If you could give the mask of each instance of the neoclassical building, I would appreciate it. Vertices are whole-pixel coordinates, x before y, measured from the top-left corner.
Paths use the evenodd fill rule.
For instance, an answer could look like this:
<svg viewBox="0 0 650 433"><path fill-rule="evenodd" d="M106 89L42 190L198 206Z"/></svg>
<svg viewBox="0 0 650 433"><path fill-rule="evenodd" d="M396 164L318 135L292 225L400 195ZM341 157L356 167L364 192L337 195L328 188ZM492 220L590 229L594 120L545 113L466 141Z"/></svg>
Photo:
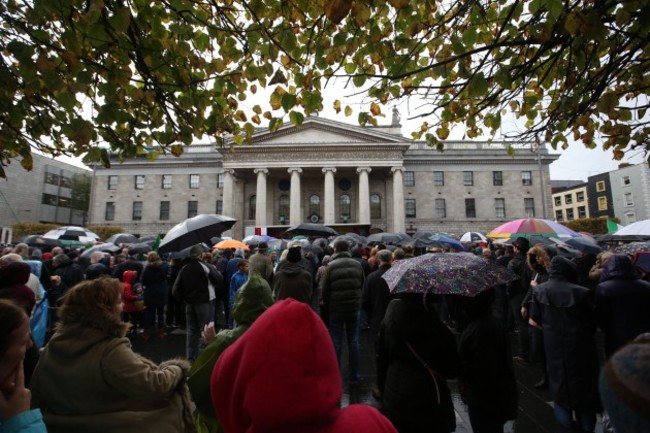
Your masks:
<svg viewBox="0 0 650 433"><path fill-rule="evenodd" d="M229 234L238 239L254 232L256 227L271 235L278 235L291 225L312 221L334 227L339 232L354 231L363 234L380 231L413 232L417 230L456 233L472 230L486 232L508 220L527 216L552 217L551 196L548 165L559 156L548 153L546 147L532 148L530 143L513 144L515 156L508 156L505 144L473 141L446 142L444 153L431 148L424 142L403 137L397 116L389 126L361 127L319 117L310 117L299 127L285 125L275 132L262 130L255 135L251 143L239 146L227 142L221 148L214 143L190 145L181 157L162 155L154 160L142 158L120 162L114 158L111 169L97 168L94 175L90 217L92 225L116 225L128 232L142 235L164 233L180 221L200 213L217 213L235 217L238 221Z"/></svg>

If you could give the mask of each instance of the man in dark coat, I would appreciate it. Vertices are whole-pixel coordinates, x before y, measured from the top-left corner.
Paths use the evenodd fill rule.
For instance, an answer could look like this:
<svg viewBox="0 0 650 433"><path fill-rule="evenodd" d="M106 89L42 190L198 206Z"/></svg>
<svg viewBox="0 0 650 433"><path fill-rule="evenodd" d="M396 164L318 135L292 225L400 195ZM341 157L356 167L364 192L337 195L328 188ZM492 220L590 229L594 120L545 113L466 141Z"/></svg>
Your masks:
<svg viewBox="0 0 650 433"><path fill-rule="evenodd" d="M604 264L600 282L596 287L595 294L596 317L599 325L605 335L605 352L608 358L617 350L640 334L650 331L650 282L641 280L635 269L631 259L627 255L617 254L608 258Z"/></svg>
<svg viewBox="0 0 650 433"><path fill-rule="evenodd" d="M311 301L313 292L313 279L311 273L305 269L300 263L301 259L301 248L289 248L287 254L286 263L281 269L277 271L273 277L273 293L275 300L279 300L287 298L292 298L311 305Z"/></svg>
<svg viewBox="0 0 650 433"><path fill-rule="evenodd" d="M144 268L144 264L136 259L135 256L126 255L125 260L121 262L115 266L112 272L112 276L122 281L122 277L124 272L128 270L135 271L137 272L136 281L140 281L141 274Z"/></svg>
<svg viewBox="0 0 650 433"><path fill-rule="evenodd" d="M392 253L388 250L382 250L377 253L377 258L379 262L379 267L368 275L364 283L362 295L362 305L367 314L369 320L371 340L374 342L377 338L380 326L390 299L390 293L387 281L381 277L391 267L392 259Z"/></svg>
<svg viewBox="0 0 650 433"><path fill-rule="evenodd" d="M519 352L514 358L520 361L528 362L530 354L530 338L528 326L528 317L523 317L521 313L521 306L526 294L530 287L532 273L527 264L527 254L529 247L529 242L527 238L519 237L513 242L514 252L515 254L506 267L519 276L519 279L509 283L507 287L510 300L510 305L514 318L514 324L515 330L518 334L518 342Z"/></svg>
<svg viewBox="0 0 650 433"><path fill-rule="evenodd" d="M594 430L597 411L600 405L598 394L598 359L594 337L596 322L591 290L577 284L578 276L578 268L573 262L557 255L551 261L548 281L535 287L530 314L530 325L542 328L546 354L549 394L554 403L554 412L556 420L565 428L572 428L573 411L581 429L590 432Z"/></svg>
<svg viewBox="0 0 650 433"><path fill-rule="evenodd" d="M343 333L345 329L348 344L349 364L349 379L351 384L358 384L361 379L359 368L359 332L361 301L361 296L365 275L361 264L351 257L347 240L340 239L334 243L334 253L327 268L324 285L323 301L329 315L329 329L340 365L343 340Z"/></svg>

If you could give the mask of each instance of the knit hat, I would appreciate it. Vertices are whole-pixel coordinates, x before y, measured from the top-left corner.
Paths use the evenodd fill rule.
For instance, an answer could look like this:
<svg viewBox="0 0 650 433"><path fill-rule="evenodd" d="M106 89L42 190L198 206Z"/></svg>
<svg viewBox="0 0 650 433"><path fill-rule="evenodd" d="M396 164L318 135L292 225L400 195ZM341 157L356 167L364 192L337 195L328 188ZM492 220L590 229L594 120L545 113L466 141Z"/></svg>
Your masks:
<svg viewBox="0 0 650 433"><path fill-rule="evenodd" d="M204 251L202 246L201 244L197 244L193 246L192 246L190 250L189 255L190 259L199 259Z"/></svg>
<svg viewBox="0 0 650 433"><path fill-rule="evenodd" d="M512 242L513 246L518 247L516 248L525 253L526 253L530 247L530 243L528 239L522 237L518 237Z"/></svg>
<svg viewBox="0 0 650 433"><path fill-rule="evenodd" d="M299 263L302 257L301 252L301 248L292 247L294 248L289 248L288 251L286 259L287 261L293 263Z"/></svg>
<svg viewBox="0 0 650 433"><path fill-rule="evenodd" d="M603 404L617 432L650 432L650 333L645 333L612 355L606 364L601 374L600 381L600 392Z"/></svg>
<svg viewBox="0 0 650 433"><path fill-rule="evenodd" d="M268 250L268 244L265 242L260 242L257 249L259 250L257 251L264 251Z"/></svg>
<svg viewBox="0 0 650 433"><path fill-rule="evenodd" d="M12 300L21 307L30 315L35 303L35 294L26 284L30 277L31 269L29 265L23 262L10 262L0 268L0 298Z"/></svg>

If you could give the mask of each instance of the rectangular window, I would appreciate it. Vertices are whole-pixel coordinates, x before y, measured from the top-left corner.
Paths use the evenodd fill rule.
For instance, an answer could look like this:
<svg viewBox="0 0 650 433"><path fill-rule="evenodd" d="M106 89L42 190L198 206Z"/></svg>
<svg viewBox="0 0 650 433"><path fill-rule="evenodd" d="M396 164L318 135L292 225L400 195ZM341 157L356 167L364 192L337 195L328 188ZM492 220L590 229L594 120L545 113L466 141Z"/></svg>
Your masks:
<svg viewBox="0 0 650 433"><path fill-rule="evenodd" d="M435 199L435 214L436 218L446 218L446 204L445 199Z"/></svg>
<svg viewBox="0 0 650 433"><path fill-rule="evenodd" d="M188 201L188 218L192 218L198 214L198 201Z"/></svg>
<svg viewBox="0 0 650 433"><path fill-rule="evenodd" d="M415 186L415 182L414 173L413 171L404 171L403 182L404 186L410 187Z"/></svg>
<svg viewBox="0 0 650 433"><path fill-rule="evenodd" d="M222 189L223 189L224 179L224 174L222 173L218 174L217 175L217 188Z"/></svg>
<svg viewBox="0 0 650 433"><path fill-rule="evenodd" d="M161 201L160 204L160 210L159 219L161 220L165 220L165 221L170 219L170 201Z"/></svg>
<svg viewBox="0 0 650 433"><path fill-rule="evenodd" d="M416 216L416 200L414 199L405 199L405 215L406 217L415 218Z"/></svg>
<svg viewBox="0 0 650 433"><path fill-rule="evenodd" d="M171 189L172 187L172 175L168 174L166 174L162 176L162 189Z"/></svg>
<svg viewBox="0 0 650 433"><path fill-rule="evenodd" d="M105 214L105 220L108 221L113 221L115 218L115 203L113 202L108 202L106 203Z"/></svg>
<svg viewBox="0 0 650 433"><path fill-rule="evenodd" d="M585 201L585 195L583 191L581 191L576 193L576 202L580 203Z"/></svg>
<svg viewBox="0 0 650 433"><path fill-rule="evenodd" d="M625 202L625 206L633 206L634 204L633 197L632 193L625 193L624 196Z"/></svg>
<svg viewBox="0 0 650 433"><path fill-rule="evenodd" d="M377 194L373 194L371 195L370 196L370 209L371 219L379 219L382 217L381 206L381 197Z"/></svg>
<svg viewBox="0 0 650 433"><path fill-rule="evenodd" d="M133 203L132 218L133 221L138 221L142 220L143 205L143 201L134 201Z"/></svg>
<svg viewBox="0 0 650 433"><path fill-rule="evenodd" d="M189 185L190 189L197 189L199 188L200 176L201 175L195 174L191 174L189 177Z"/></svg>
<svg viewBox="0 0 650 433"><path fill-rule="evenodd" d="M524 202L525 214L527 218L531 218L535 217L535 211L534 198L524 198Z"/></svg>
<svg viewBox="0 0 650 433"><path fill-rule="evenodd" d="M630 224L636 222L636 216L634 212L629 212L631 213L626 213L625 216L626 224Z"/></svg>
<svg viewBox="0 0 650 433"><path fill-rule="evenodd" d="M572 204L573 202L572 194L567 194L564 196L565 204Z"/></svg>
<svg viewBox="0 0 650 433"><path fill-rule="evenodd" d="M45 183L59 186L59 175L54 173L49 172L45 172Z"/></svg>
<svg viewBox="0 0 650 433"><path fill-rule="evenodd" d="M136 190L140 190L144 189L145 177L144 175L136 175L135 178L135 188Z"/></svg>
<svg viewBox="0 0 650 433"><path fill-rule="evenodd" d="M493 185L496 186L502 186L503 184L503 175L502 171L493 171Z"/></svg>
<svg viewBox="0 0 650 433"><path fill-rule="evenodd" d="M530 171L523 171L521 172L522 180L522 185L527 186L528 186L532 185L532 172Z"/></svg>
<svg viewBox="0 0 650 433"><path fill-rule="evenodd" d="M582 219L587 217L586 207L585 206L581 206L577 208L578 212L578 218Z"/></svg>
<svg viewBox="0 0 650 433"><path fill-rule="evenodd" d="M54 206L58 206L58 198L56 195L48 194L44 193L42 196L42 204L47 205Z"/></svg>
<svg viewBox="0 0 650 433"><path fill-rule="evenodd" d="M560 196L555 196L554 198L554 202L555 206L561 206L562 204L562 197Z"/></svg>
<svg viewBox="0 0 650 433"><path fill-rule="evenodd" d="M556 210L555 213L555 217L556 221L562 221L563 219L563 211L561 210Z"/></svg>
<svg viewBox="0 0 650 433"><path fill-rule="evenodd" d="M433 180L434 186L444 186L444 172L442 171L434 171L433 174Z"/></svg>
<svg viewBox="0 0 650 433"><path fill-rule="evenodd" d="M63 197L59 197L59 201L58 203L59 207L68 208L72 207L71 206L71 199L69 198Z"/></svg>
<svg viewBox="0 0 650 433"><path fill-rule="evenodd" d="M110 175L112 176L108 176L108 185L107 189L110 190L116 190L118 185L118 176L114 175Z"/></svg>
<svg viewBox="0 0 650 433"><path fill-rule="evenodd" d="M574 219L574 212L573 208L569 208L567 209L566 210L567 220L570 221Z"/></svg>
<svg viewBox="0 0 650 433"><path fill-rule="evenodd" d="M607 197L603 196L599 197L598 198L598 210L601 211L605 211L609 208L608 207Z"/></svg>
<svg viewBox="0 0 650 433"><path fill-rule="evenodd" d="M465 199L465 208L466 218L476 218L476 216L475 199L471 198L469 199Z"/></svg>
<svg viewBox="0 0 650 433"><path fill-rule="evenodd" d="M629 176L623 176L622 180L622 184L625 186L627 186L631 185L631 180Z"/></svg>
<svg viewBox="0 0 650 433"><path fill-rule="evenodd" d="M598 192L602 192L606 190L605 183L604 181L600 181L596 182L596 191Z"/></svg>
<svg viewBox="0 0 650 433"><path fill-rule="evenodd" d="M473 186L474 181L473 180L473 172L471 171L464 171L463 174L463 185L466 186Z"/></svg>
<svg viewBox="0 0 650 433"><path fill-rule="evenodd" d="M217 200L216 203L215 213L218 214L222 214L223 212L223 201L221 200Z"/></svg>
<svg viewBox="0 0 650 433"><path fill-rule="evenodd" d="M505 199L503 198L496 198L495 201L495 214L497 218L506 218Z"/></svg>

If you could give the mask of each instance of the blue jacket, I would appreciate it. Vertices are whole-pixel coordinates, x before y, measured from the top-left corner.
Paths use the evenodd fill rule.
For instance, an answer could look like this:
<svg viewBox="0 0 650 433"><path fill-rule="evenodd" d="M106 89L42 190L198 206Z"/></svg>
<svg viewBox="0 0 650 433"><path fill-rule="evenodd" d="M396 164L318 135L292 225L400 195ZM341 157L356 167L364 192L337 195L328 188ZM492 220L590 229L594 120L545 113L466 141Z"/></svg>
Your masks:
<svg viewBox="0 0 650 433"><path fill-rule="evenodd" d="M46 427L43 421L40 409L33 409L21 413L7 420L0 421L0 433L47 433Z"/></svg>

